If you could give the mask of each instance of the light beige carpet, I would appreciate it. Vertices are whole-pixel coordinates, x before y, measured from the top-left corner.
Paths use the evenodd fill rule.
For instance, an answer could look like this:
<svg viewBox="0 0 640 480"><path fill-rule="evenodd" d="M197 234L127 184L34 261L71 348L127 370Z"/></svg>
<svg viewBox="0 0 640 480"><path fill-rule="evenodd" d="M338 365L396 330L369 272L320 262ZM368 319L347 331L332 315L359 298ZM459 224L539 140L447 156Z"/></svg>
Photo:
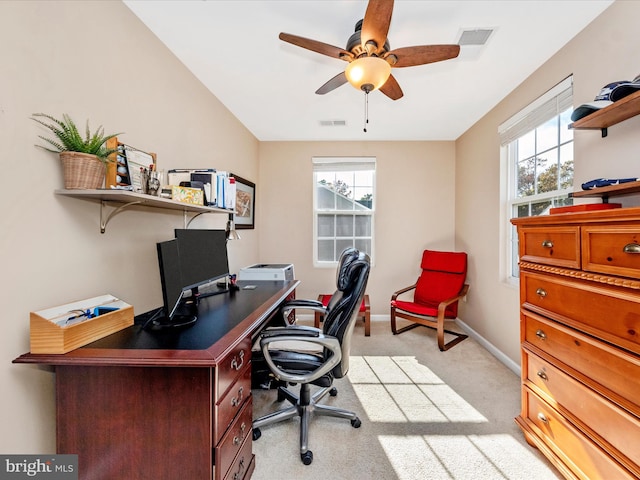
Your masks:
<svg viewBox="0 0 640 480"><path fill-rule="evenodd" d="M253 480L328 480L394 480L442 479L471 480L492 479L555 480L562 478L538 450L528 445L514 421L520 410L520 390L518 377L471 338L445 352L438 351L433 330L421 327L394 337L387 322L373 321L371 337L365 337L361 321L355 326L349 376L334 382L339 394L335 397L326 397L323 402L356 411L363 424L359 429L353 428L348 421L327 417L312 418L308 448L313 451L314 459L312 465L304 466L299 457L299 420L295 419L262 428L262 437L253 443L256 463ZM254 390L254 418L289 404L285 401L277 404L275 391Z"/></svg>

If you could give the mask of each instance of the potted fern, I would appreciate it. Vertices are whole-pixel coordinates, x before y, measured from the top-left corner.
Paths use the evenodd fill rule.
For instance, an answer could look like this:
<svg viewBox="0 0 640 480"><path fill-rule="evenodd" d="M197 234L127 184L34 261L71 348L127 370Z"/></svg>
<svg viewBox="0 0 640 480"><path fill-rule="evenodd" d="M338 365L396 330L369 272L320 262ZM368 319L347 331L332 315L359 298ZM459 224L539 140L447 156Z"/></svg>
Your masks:
<svg viewBox="0 0 640 480"><path fill-rule="evenodd" d="M120 134L105 135L103 127L98 127L95 132L91 133L87 119L85 135L81 135L73 120L67 114L63 114L62 121L48 114L40 113L34 113L31 119L50 130L55 138L49 138L39 135L38 137L47 142L48 146L36 145L36 146L53 153L58 153L63 165L65 189L94 189L102 187L105 178L106 164L111 161L109 157L117 149L108 149L105 145L108 140Z"/></svg>

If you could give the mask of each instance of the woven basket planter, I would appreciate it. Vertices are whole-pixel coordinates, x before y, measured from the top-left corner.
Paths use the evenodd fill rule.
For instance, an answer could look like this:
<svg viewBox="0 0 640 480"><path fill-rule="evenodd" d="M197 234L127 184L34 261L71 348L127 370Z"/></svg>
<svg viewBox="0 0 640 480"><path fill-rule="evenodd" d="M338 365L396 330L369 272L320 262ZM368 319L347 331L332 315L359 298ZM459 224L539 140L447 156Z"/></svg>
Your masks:
<svg viewBox="0 0 640 480"><path fill-rule="evenodd" d="M97 189L102 187L105 179L105 164L95 155L76 152L60 152L60 158L63 164L64 182L65 189Z"/></svg>

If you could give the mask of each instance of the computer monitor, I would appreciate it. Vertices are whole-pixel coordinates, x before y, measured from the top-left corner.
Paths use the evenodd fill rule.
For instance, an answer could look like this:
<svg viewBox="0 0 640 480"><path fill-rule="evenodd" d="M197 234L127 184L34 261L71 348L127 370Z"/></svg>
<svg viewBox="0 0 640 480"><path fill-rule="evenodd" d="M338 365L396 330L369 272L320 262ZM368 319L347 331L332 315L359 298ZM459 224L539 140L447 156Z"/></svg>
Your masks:
<svg viewBox="0 0 640 480"><path fill-rule="evenodd" d="M175 234L178 244L178 252L182 274L183 289L192 289L196 294L200 286L211 283L219 279L227 277L229 273L226 233L224 230L198 229L176 229Z"/></svg>
<svg viewBox="0 0 640 480"><path fill-rule="evenodd" d="M187 314L179 311L185 289L183 285L182 269L180 261L178 239L157 243L157 249L159 266L163 298L163 308L153 320L153 325L158 325L177 326L192 323L196 320L193 314Z"/></svg>

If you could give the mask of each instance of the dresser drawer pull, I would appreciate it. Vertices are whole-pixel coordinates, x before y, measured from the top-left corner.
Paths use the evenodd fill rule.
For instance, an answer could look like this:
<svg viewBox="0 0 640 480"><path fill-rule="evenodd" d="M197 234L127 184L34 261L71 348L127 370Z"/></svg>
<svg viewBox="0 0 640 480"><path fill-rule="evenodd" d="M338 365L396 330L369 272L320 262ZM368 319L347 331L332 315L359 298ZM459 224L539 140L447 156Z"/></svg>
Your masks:
<svg viewBox="0 0 640 480"><path fill-rule="evenodd" d="M231 368L237 371L238 371L243 367L244 363L244 356L245 354L243 350L239 352L238 356L240 360L240 364L235 356L231 362Z"/></svg>
<svg viewBox="0 0 640 480"><path fill-rule="evenodd" d="M623 251L624 253L635 254L640 254L640 245L636 243L629 243L623 247Z"/></svg>
<svg viewBox="0 0 640 480"><path fill-rule="evenodd" d="M236 407L242 403L243 395L243 387L240 387L238 391L238 393L237 397L232 397L231 402L232 407Z"/></svg>
<svg viewBox="0 0 640 480"><path fill-rule="evenodd" d="M540 340L546 340L546 334L540 329L538 329L535 334Z"/></svg>
<svg viewBox="0 0 640 480"><path fill-rule="evenodd" d="M541 370L537 372L537 376L543 380L547 381L548 380L548 376L547 375L544 371Z"/></svg>
<svg viewBox="0 0 640 480"><path fill-rule="evenodd" d="M545 248L553 248L553 242L549 240L544 240L541 245Z"/></svg>
<svg viewBox="0 0 640 480"><path fill-rule="evenodd" d="M541 297L543 298L547 296L547 292L543 288L539 288L536 290L536 294Z"/></svg>
<svg viewBox="0 0 640 480"><path fill-rule="evenodd" d="M233 441L233 445L237 446L238 445L243 441L241 440L245 437L245 433L246 425L243 421L240 427L240 436L234 436Z"/></svg>
<svg viewBox="0 0 640 480"><path fill-rule="evenodd" d="M540 411L537 416L540 421L548 425L549 421L545 414L541 412Z"/></svg>

